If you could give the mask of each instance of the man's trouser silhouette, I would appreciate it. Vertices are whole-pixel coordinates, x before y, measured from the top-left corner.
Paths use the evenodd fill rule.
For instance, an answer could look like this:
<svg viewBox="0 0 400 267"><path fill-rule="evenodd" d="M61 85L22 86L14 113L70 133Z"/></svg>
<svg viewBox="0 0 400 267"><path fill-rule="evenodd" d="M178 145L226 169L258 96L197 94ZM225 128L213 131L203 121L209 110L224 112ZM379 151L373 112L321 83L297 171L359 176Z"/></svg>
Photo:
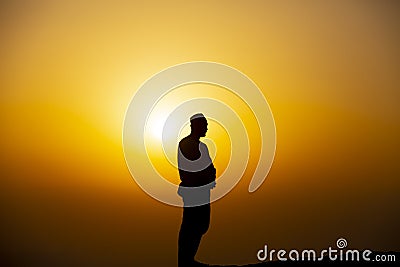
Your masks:
<svg viewBox="0 0 400 267"><path fill-rule="evenodd" d="M209 227L210 221L210 204L205 204L205 205L193 207L184 207L183 214L182 222L179 234L178 247L178 267L188 267L194 264L195 260L195 256L197 252L202 236L206 233Z"/></svg>

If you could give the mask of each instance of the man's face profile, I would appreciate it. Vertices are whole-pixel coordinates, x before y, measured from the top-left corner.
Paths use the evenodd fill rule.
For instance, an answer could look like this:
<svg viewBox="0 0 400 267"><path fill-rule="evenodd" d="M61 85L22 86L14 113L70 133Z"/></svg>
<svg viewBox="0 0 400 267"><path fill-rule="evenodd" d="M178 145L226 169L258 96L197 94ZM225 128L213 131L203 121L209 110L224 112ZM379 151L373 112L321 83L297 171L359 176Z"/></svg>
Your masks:
<svg viewBox="0 0 400 267"><path fill-rule="evenodd" d="M205 137L206 133L208 129L207 127L208 125L206 118L202 117L198 118L196 118L192 120L191 121L191 125L192 133L193 133L200 137Z"/></svg>

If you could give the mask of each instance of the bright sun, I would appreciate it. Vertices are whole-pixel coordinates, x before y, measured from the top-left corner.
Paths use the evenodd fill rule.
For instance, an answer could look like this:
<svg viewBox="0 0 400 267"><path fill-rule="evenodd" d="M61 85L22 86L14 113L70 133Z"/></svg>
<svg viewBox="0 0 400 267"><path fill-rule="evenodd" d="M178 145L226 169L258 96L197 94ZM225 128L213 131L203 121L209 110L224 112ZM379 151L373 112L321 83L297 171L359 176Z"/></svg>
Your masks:
<svg viewBox="0 0 400 267"><path fill-rule="evenodd" d="M163 128L166 121L168 117L168 113L162 112L152 112L147 123L147 130L151 137L161 141L162 138Z"/></svg>

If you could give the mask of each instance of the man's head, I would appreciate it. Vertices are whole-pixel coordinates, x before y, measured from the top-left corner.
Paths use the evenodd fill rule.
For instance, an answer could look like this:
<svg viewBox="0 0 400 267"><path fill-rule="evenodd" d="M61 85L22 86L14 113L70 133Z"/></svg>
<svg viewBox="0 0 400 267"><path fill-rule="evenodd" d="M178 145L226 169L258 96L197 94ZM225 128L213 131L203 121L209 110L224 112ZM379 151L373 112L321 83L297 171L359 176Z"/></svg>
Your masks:
<svg viewBox="0 0 400 267"><path fill-rule="evenodd" d="M207 126L208 124L206 119L202 113L198 113L190 117L190 120L191 134L199 137L203 137L205 136L208 129L207 130Z"/></svg>

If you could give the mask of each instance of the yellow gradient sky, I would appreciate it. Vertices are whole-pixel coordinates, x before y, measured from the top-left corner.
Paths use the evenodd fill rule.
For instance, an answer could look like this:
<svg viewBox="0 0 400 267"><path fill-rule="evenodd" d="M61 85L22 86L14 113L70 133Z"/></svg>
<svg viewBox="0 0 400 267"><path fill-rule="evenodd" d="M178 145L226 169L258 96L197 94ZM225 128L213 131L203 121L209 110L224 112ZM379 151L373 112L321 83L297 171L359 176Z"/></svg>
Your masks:
<svg viewBox="0 0 400 267"><path fill-rule="evenodd" d="M398 237L400 173L398 161L400 128L399 90L400 4L394 1L94 1L21 1L1 1L0 8L0 86L1 228L0 233L2 262L24 266L34 263L43 266L176 266L176 243L181 217L181 209L159 203L142 192L132 179L125 163L122 146L122 129L125 112L133 95L144 81L164 68L180 63L197 60L218 62L234 67L249 76L262 90L274 114L277 132L277 147L275 160L268 178L258 191L250 195L247 190L257 157L250 154L250 165L240 183L229 195L213 204L211 226L201 245L198 255L200 261L223 264L257 263L256 252L265 244L277 249L308 248L322 249L335 244L337 238L344 237L351 248L400 251L400 242ZM217 160L221 170L227 164L225 155ZM214 130L223 136L223 129Z"/></svg>

